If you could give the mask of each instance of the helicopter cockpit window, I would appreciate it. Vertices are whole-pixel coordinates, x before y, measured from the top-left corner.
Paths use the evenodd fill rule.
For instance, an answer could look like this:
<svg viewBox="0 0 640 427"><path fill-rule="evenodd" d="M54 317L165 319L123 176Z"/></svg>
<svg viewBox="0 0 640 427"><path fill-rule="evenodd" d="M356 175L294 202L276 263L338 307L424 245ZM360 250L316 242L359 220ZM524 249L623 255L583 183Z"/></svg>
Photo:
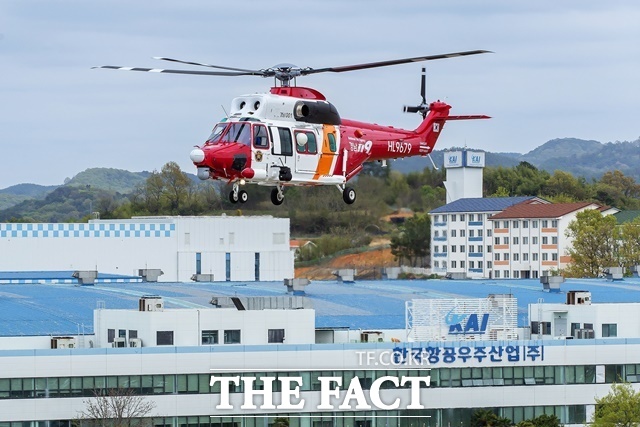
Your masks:
<svg viewBox="0 0 640 427"><path fill-rule="evenodd" d="M215 126L211 134L207 140L206 142L209 143L213 143L218 142L218 141L226 128L228 124L226 123L220 123Z"/></svg>
<svg viewBox="0 0 640 427"><path fill-rule="evenodd" d="M248 123L232 123L229 127L228 132L223 136L223 140L227 140L224 142L236 142L240 143L244 145L251 145L251 125Z"/></svg>
<svg viewBox="0 0 640 427"><path fill-rule="evenodd" d="M269 142L267 130L266 126L262 125L254 125L253 129L254 133L254 147L264 149L269 147Z"/></svg>

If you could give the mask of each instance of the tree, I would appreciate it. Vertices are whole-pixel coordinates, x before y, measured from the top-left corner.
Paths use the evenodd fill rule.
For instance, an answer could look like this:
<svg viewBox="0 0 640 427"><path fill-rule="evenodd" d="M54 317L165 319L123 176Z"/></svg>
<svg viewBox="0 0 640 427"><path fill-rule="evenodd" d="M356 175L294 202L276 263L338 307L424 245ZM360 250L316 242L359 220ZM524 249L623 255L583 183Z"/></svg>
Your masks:
<svg viewBox="0 0 640 427"><path fill-rule="evenodd" d="M412 267L417 266L419 260L423 259L430 254L431 233L430 228L430 219L428 215L422 213L406 220L399 232L392 236L390 244L392 254L399 262L406 258Z"/></svg>
<svg viewBox="0 0 640 427"><path fill-rule="evenodd" d="M572 247L567 250L572 260L566 271L567 275L573 277L598 277L603 274L604 267L619 266L618 247L618 232L616 218L610 215L604 216L597 209L590 209L578 213L575 220L570 223L565 234L572 241Z"/></svg>
<svg viewBox="0 0 640 427"><path fill-rule="evenodd" d="M621 262L627 269L628 272L631 266L640 265L640 216L631 221L625 223L620 226L620 247L619 251Z"/></svg>
<svg viewBox="0 0 640 427"><path fill-rule="evenodd" d="M84 402L86 406L84 411L79 414L80 426L87 425L99 427L142 427L151 425L151 420L146 418L155 408L155 403L148 401L142 396L136 395L133 389L127 388L110 389L103 395L96 392L94 397Z"/></svg>
<svg viewBox="0 0 640 427"><path fill-rule="evenodd" d="M614 383L611 387L611 391L605 396L601 398L596 398L596 408L592 420L592 427L635 427L640 425L640 392L636 392L629 383Z"/></svg>
<svg viewBox="0 0 640 427"><path fill-rule="evenodd" d="M177 163L173 162L169 162L163 166L160 174L164 187L164 195L168 201L169 209L172 213L177 214L182 213L181 209L182 209L189 199L190 191L193 184L189 177L182 171Z"/></svg>
<svg viewBox="0 0 640 427"><path fill-rule="evenodd" d="M472 427L506 427L512 425L511 420L504 417L499 416L490 409L479 409L473 412L470 422Z"/></svg>

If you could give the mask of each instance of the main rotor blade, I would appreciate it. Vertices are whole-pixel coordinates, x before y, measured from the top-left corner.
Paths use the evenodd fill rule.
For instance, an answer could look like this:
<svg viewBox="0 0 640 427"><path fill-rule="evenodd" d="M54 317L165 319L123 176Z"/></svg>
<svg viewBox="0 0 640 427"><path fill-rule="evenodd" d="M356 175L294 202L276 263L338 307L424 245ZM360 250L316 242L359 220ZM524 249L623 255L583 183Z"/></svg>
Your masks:
<svg viewBox="0 0 640 427"><path fill-rule="evenodd" d="M201 66L205 67L221 69L233 71L244 72L258 72L258 70L253 70L238 68L222 66L213 65L209 64L182 60L164 57L152 57L154 59L173 62L185 64L190 65Z"/></svg>
<svg viewBox="0 0 640 427"><path fill-rule="evenodd" d="M481 50L474 50L472 51L468 51L443 54L417 57L385 61L369 63L336 67L318 68L320 69L306 68L300 71L304 75L326 72L342 72L389 66L413 62L417 62L465 56L487 53L492 53L491 51Z"/></svg>
<svg viewBox="0 0 640 427"><path fill-rule="evenodd" d="M134 67L112 66L100 66L92 67L92 69L98 68L131 71L137 71L157 73L187 74L196 75L228 76L239 76L250 75L263 76L265 73L258 71L236 72L227 72L205 71L178 70L172 69L164 69L148 68Z"/></svg>

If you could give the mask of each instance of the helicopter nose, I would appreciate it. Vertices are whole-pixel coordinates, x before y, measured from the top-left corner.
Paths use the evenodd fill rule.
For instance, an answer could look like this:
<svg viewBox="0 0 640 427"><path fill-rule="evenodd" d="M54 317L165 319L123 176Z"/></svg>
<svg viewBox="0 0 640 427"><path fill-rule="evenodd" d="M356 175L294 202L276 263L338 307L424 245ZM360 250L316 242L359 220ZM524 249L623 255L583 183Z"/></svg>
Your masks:
<svg viewBox="0 0 640 427"><path fill-rule="evenodd" d="M199 163L203 162L205 158L205 154L203 150L199 148L196 148L192 150L190 154L190 158L193 163Z"/></svg>

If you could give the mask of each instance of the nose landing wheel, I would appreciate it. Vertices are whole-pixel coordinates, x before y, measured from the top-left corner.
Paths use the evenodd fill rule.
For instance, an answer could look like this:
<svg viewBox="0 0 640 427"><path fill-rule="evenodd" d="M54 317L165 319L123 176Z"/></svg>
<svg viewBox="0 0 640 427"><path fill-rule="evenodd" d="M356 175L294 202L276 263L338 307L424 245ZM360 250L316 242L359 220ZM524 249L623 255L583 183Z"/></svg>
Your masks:
<svg viewBox="0 0 640 427"><path fill-rule="evenodd" d="M233 190L230 192L229 197L230 202L234 204L239 202L242 203L246 203L248 200L248 193L244 190L239 190L239 186L236 184L234 184Z"/></svg>

